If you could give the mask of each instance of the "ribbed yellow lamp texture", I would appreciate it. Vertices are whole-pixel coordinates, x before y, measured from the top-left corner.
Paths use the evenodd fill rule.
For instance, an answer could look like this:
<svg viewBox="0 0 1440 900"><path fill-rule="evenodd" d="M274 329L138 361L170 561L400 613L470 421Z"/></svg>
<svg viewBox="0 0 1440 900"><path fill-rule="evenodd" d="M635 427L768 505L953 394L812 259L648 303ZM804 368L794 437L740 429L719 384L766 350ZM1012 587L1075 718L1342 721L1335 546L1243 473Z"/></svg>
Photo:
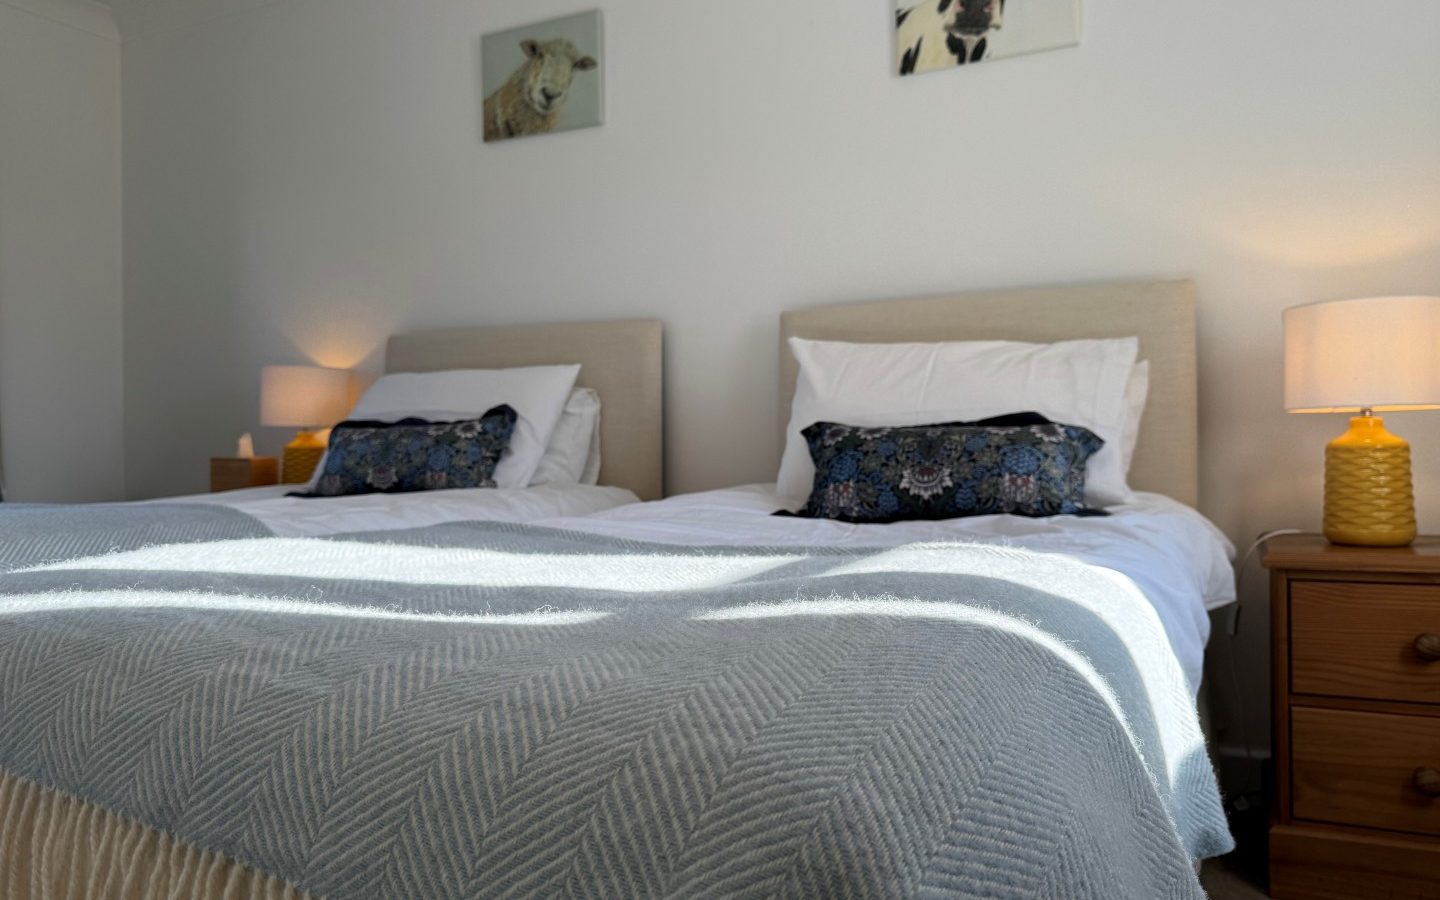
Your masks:
<svg viewBox="0 0 1440 900"><path fill-rule="evenodd" d="M1406 546L1417 536L1410 447L1407 441L1388 432L1379 417L1358 416L1352 419L1349 431L1327 445L1323 531L1326 537L1334 543L1367 546Z"/></svg>

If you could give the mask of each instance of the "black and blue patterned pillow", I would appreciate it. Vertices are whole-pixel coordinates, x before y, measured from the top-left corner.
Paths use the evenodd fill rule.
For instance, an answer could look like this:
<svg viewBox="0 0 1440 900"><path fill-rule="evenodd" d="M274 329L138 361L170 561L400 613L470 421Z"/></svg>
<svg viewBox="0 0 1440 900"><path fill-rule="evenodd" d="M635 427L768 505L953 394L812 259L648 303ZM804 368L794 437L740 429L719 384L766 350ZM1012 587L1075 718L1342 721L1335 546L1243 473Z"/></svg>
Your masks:
<svg viewBox="0 0 1440 900"><path fill-rule="evenodd" d="M802 430L817 472L808 504L794 515L859 523L884 523L912 520L939 520L979 515L1008 514L1032 517L1095 513L1084 506L1086 460L1104 445L1104 441L1086 428L1053 423L1033 413L982 422L903 427L861 427L822 422Z"/></svg>
<svg viewBox="0 0 1440 900"><path fill-rule="evenodd" d="M494 470L509 446L517 416L513 408L505 404L491 409L478 419L449 422L433 422L412 418L393 423L369 421L342 421L332 431L324 467L313 492L296 496L329 497L371 493L395 493L464 488L494 488Z"/></svg>

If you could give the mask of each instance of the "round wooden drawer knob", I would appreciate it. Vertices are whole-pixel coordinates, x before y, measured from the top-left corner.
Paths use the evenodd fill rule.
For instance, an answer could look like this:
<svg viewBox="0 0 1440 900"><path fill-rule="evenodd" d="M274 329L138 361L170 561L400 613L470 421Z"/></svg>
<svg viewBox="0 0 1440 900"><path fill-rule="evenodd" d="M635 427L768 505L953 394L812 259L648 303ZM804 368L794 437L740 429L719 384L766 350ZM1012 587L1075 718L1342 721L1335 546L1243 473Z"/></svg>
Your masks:
<svg viewBox="0 0 1440 900"><path fill-rule="evenodd" d="M1413 782L1415 787L1422 795L1433 798L1440 798L1440 770L1426 767L1416 769L1413 776Z"/></svg>
<svg viewBox="0 0 1440 900"><path fill-rule="evenodd" d="M1423 660L1429 662L1440 662L1440 634L1428 633L1417 636L1414 642L1414 648L1418 656Z"/></svg>

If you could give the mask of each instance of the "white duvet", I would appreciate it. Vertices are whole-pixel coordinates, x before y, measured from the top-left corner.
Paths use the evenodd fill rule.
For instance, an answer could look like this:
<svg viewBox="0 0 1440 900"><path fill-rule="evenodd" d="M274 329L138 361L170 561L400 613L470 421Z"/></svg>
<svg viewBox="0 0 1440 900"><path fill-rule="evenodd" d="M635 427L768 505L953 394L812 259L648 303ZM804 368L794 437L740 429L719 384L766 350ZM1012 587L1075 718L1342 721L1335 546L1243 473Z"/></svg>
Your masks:
<svg viewBox="0 0 1440 900"><path fill-rule="evenodd" d="M771 485L756 485L672 497L662 501L624 506L589 515L538 520L531 523L634 540L697 546L893 546L917 542L960 541L1000 544L1067 556L1107 571L1126 589L1155 608L1192 687L1199 687L1210 626L1208 611L1234 602L1233 546L1213 524L1193 509L1161 495L1140 493L1132 503L1110 508L1110 517L1060 517L1034 519L1012 516L988 516L933 522L906 522L883 525L860 525L771 515L787 505Z"/></svg>
<svg viewBox="0 0 1440 900"><path fill-rule="evenodd" d="M227 506L254 517L279 536L292 537L417 528L459 521L494 521L527 524L541 519L584 516L640 501L632 492L621 488L571 484L534 486L517 489L463 489L395 494L378 493L328 498L302 498L285 496L304 486L278 485L153 501L215 504Z"/></svg>

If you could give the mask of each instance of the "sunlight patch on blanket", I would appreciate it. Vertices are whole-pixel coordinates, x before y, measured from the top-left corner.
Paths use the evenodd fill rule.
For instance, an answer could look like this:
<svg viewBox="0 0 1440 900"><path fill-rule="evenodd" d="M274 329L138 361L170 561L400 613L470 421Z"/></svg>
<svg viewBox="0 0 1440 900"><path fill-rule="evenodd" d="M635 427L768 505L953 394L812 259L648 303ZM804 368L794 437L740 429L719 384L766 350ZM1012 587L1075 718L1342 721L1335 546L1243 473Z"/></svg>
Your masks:
<svg viewBox="0 0 1440 900"><path fill-rule="evenodd" d="M91 610L184 609L188 610L347 618L417 623L438 623L479 626L559 626L587 624L605 618L609 613L598 611L566 611L543 609L525 613L500 614L426 613L387 608L351 606L295 599L224 595L196 592L167 592L138 590L25 594L0 599L0 616Z"/></svg>
<svg viewBox="0 0 1440 900"><path fill-rule="evenodd" d="M162 546L65 561L27 569L20 573L88 570L208 573L355 580L389 583L494 587L536 586L606 590L630 593L712 588L738 582L805 558L801 555L735 556L692 554L613 555L521 553L454 547L427 547L298 538L265 538Z"/></svg>
<svg viewBox="0 0 1440 900"><path fill-rule="evenodd" d="M1066 554L1046 553L983 545L967 545L968 554L950 553L959 546L940 543L918 543L877 552L833 568L826 574L830 577L890 573L969 575L1021 585L1065 600L1093 613L1120 635L1135 635L1124 643L1141 678L1152 711L1164 708L1168 692L1163 675L1179 664L1156 611L1135 583L1121 572L1083 562ZM1176 723L1162 716L1155 716L1164 745L1189 747L1195 737L1188 733L1167 733ZM1167 756L1167 777L1175 784L1185 753ZM964 602L985 605L981 596L956 598ZM1122 603L1115 593L1126 595Z"/></svg>
<svg viewBox="0 0 1440 900"><path fill-rule="evenodd" d="M859 575L891 572L968 575L991 578L1045 592L1091 611L1118 634L1136 635L1124 643L1140 674L1149 704L1154 711L1164 707L1167 690L1160 675L1179 665L1156 611L1133 580L1119 572L1083 562L1068 555L972 545L979 553L962 555L943 552L945 544L917 543L872 554L833 569L829 575ZM1189 735L1164 733L1174 723L1159 715L1156 722L1168 747L1172 740L1189 740ZM1172 756L1167 760L1168 776L1174 783L1183 756ZM1123 603L1116 597L1117 591L1127 595ZM958 598L973 603L981 598ZM1142 621L1142 628L1133 627L1137 619ZM1043 558L1048 565L1034 564Z"/></svg>
<svg viewBox="0 0 1440 900"><path fill-rule="evenodd" d="M796 601L773 604L753 604L705 612L694 617L700 621L732 621L805 616L878 616L912 619L932 619L971 624L1012 634L1041 646L1066 663L1085 679L1110 708L1133 742L1137 741L1119 701L1110 685L1084 656L1035 625L1012 616L963 604L884 597L848 601L837 596L826 600Z"/></svg>

